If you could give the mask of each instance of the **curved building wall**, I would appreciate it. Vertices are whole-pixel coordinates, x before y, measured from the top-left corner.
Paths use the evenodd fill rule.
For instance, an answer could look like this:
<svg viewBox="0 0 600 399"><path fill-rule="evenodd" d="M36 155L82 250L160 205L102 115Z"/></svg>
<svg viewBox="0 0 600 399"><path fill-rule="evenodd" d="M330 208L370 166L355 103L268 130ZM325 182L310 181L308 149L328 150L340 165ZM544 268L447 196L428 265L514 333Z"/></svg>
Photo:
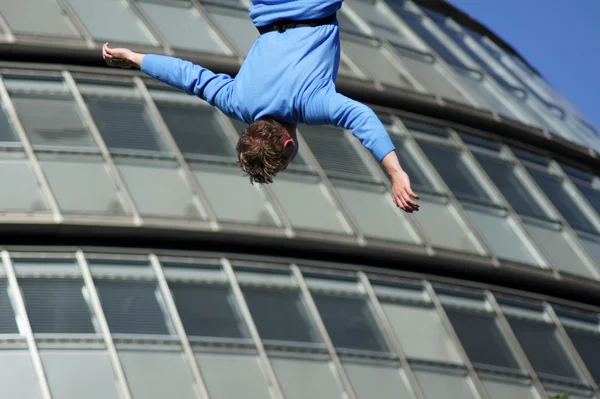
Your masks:
<svg viewBox="0 0 600 399"><path fill-rule="evenodd" d="M258 35L247 16L247 0L0 0L0 45L7 52L0 64L0 228L2 232L0 291L0 395L30 398L343 398L356 399L379 398L543 398L569 390L574 398L595 398L600 391L599 351L600 199L597 129L556 91L505 46L441 14L409 1L347 0L338 15L343 40L338 90L371 103L396 145L396 151L421 199L421 211L410 216L393 207L390 182L384 171L349 132L331 127L299 126L300 154L272 186L251 185L236 165L235 142L244 127L202 101L149 79L140 72L103 67L99 48L106 41L140 51L175 55L234 74Z"/></svg>

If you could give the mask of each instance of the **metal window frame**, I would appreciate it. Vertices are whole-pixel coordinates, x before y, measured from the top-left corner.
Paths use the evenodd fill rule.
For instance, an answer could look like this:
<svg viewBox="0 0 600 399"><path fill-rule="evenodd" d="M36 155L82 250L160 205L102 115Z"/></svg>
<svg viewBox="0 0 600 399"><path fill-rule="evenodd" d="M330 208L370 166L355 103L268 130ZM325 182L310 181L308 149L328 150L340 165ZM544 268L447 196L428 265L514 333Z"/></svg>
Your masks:
<svg viewBox="0 0 600 399"><path fill-rule="evenodd" d="M13 43L17 40L16 39L11 29L3 15L0 12L0 26L4 32L4 36L6 37L6 41L9 43Z"/></svg>
<svg viewBox="0 0 600 399"><path fill-rule="evenodd" d="M27 343L28 351L32 360L34 370L40 386L42 399L51 399L52 397L47 378L45 374L43 364L36 343L27 312L22 292L19 286L11 258L7 250L2 250L0 254L8 282L8 286L13 293L16 307L15 312L16 316L23 322L19 325L24 329L23 334Z"/></svg>

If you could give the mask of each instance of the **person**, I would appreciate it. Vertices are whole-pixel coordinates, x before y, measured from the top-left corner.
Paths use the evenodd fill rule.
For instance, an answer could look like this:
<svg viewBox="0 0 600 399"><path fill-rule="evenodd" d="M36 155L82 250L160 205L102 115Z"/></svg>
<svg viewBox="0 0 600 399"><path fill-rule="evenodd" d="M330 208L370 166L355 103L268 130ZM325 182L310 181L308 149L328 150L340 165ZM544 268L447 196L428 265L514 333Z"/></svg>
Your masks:
<svg viewBox="0 0 600 399"><path fill-rule="evenodd" d="M103 57L108 65L124 68L138 67L146 74L169 85L201 98L230 117L244 122L249 125L241 134L237 145L238 163L252 183L272 183L277 173L285 169L298 152L297 124L320 125L331 125L350 130L383 166L391 178L393 203L407 213L419 210L418 197L412 190L409 177L400 164L390 137L375 113L367 106L337 93L335 85L340 59L340 37L336 15L344 0L254 0L248 14L260 34L250 50L235 78L225 74L218 74L206 68L181 59L162 55L137 53L127 48L111 48L108 42L103 47Z"/></svg>

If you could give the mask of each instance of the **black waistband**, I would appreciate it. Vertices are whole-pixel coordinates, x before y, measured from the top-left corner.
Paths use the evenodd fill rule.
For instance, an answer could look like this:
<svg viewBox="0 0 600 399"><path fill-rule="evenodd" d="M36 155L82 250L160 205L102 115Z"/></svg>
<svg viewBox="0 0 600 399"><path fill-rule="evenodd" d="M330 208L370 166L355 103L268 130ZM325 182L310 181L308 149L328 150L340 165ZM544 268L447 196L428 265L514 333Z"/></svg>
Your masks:
<svg viewBox="0 0 600 399"><path fill-rule="evenodd" d="M314 27L328 24L332 23L336 21L336 13L335 13L327 17L317 19L307 20L300 20L298 21L286 19L280 19L268 25L260 27L256 27L261 35L268 32L276 31L283 32L288 29L291 29L299 27Z"/></svg>

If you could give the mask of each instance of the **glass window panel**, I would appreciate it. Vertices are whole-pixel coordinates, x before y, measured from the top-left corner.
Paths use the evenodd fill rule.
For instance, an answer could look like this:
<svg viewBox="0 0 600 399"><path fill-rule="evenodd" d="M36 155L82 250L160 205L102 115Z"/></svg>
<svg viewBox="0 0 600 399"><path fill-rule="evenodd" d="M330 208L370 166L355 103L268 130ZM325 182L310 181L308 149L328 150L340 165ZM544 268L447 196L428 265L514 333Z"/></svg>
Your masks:
<svg viewBox="0 0 600 399"><path fill-rule="evenodd" d="M472 363L482 365L487 365L505 368L516 369L520 369L518 364L500 329L492 315L475 314L449 309L445 310L461 343Z"/></svg>
<svg viewBox="0 0 600 399"><path fill-rule="evenodd" d="M119 351L119 356L129 387L134 398L155 399L173 398L182 399L200 399L195 391L193 377L185 360L183 354L163 352L148 352Z"/></svg>
<svg viewBox="0 0 600 399"><path fill-rule="evenodd" d="M103 351L80 350L74 351L63 351L43 349L39 351L50 389L54 397L64 399L79 399L84 397L88 399L119 399L114 373L107 353Z"/></svg>
<svg viewBox="0 0 600 399"><path fill-rule="evenodd" d="M152 21L160 30L170 44L174 47L189 50L223 54L225 53L229 54L229 51L224 51L215 33L206 20L190 1L166 1L163 3L157 3L150 0L138 0L139 4Z"/></svg>
<svg viewBox="0 0 600 399"><path fill-rule="evenodd" d="M409 149L404 140L399 137L391 135L391 138L396 148L396 153L401 163L403 168L410 177L411 183L415 190L422 188L431 191L438 191L430 178L425 172L426 169L421 162L417 161L418 158L413 150Z"/></svg>
<svg viewBox="0 0 600 399"><path fill-rule="evenodd" d="M276 291L259 288L242 287L243 293L247 304L252 314L256 326L262 339L268 341L286 341L316 343L321 341L315 330L310 316L300 293L296 291Z"/></svg>
<svg viewBox="0 0 600 399"><path fill-rule="evenodd" d="M266 226L280 226L281 224L272 206L267 200L260 185L253 185L245 178L237 167L209 167L205 165L194 165L193 172L209 203L218 220L226 222L255 224ZM244 206L240 206L239 201L243 197Z"/></svg>
<svg viewBox="0 0 600 399"><path fill-rule="evenodd" d="M204 106L195 105L162 101L157 101L157 106L168 128L172 134L179 148L184 155L199 154L199 155L220 156L237 159L237 156L233 144L226 135L218 119L217 113L215 109Z"/></svg>
<svg viewBox="0 0 600 399"><path fill-rule="evenodd" d="M436 312L433 308L413 306L391 303L382 303L384 310L389 321L392 326L395 335L402 347L407 357L412 358L455 363L463 363L454 343L451 338Z"/></svg>
<svg viewBox="0 0 600 399"><path fill-rule="evenodd" d="M600 237L594 236L587 234L579 233L577 235L592 257L593 257L597 264L600 264Z"/></svg>
<svg viewBox="0 0 600 399"><path fill-rule="evenodd" d="M11 303L8 292L8 284L6 279L0 279L0 334L17 334L19 333Z"/></svg>
<svg viewBox="0 0 600 399"><path fill-rule="evenodd" d="M541 188L567 221L570 224L575 228L579 228L590 231L596 230L591 222L589 222L588 218L573 198L567 191L562 180L557 177L541 171L531 168L527 168L529 172Z"/></svg>
<svg viewBox="0 0 600 399"><path fill-rule="evenodd" d="M540 399L533 387L529 385L487 380L482 380L485 389L491 399L504 399L508 398L531 399Z"/></svg>
<svg viewBox="0 0 600 399"><path fill-rule="evenodd" d="M544 375L556 375L575 379L579 379L578 374L557 335L554 326L548 325L544 323L515 318L508 316L507 318L520 344L536 372L541 377ZM545 345L539 345L541 341Z"/></svg>
<svg viewBox="0 0 600 399"><path fill-rule="evenodd" d="M192 219L200 219L201 215L195 203L190 189L183 176L183 172L174 165L166 163L150 162L143 164L132 161L118 161L118 167L126 183L141 214L145 216L182 218L187 220Z"/></svg>
<svg viewBox="0 0 600 399"><path fill-rule="evenodd" d="M373 364L359 363L354 363L346 361L342 364L347 373L358 399L372 399L375 393L378 399L412 399L413 396L403 381L399 370L395 367L391 367Z"/></svg>
<svg viewBox="0 0 600 399"><path fill-rule="evenodd" d="M401 30L398 27L398 23L394 20L393 13L390 14L389 9L385 6L385 2L357 0L347 1L357 13L368 22L376 31L379 35L388 40L395 42L402 42L410 44L407 38L403 35Z"/></svg>
<svg viewBox="0 0 600 399"><path fill-rule="evenodd" d="M194 283L172 282L169 285L183 325L188 335L193 336L239 338L245 338L249 336L229 287Z"/></svg>
<svg viewBox="0 0 600 399"><path fill-rule="evenodd" d="M248 12L244 10L221 7L209 5L205 5L205 8L217 22L220 28L224 31L243 54L248 54L255 41L260 35L248 17Z"/></svg>
<svg viewBox="0 0 600 399"><path fill-rule="evenodd" d="M583 195L587 200L591 206L595 209L598 214L600 214L600 192L592 187L581 184L575 183L576 186Z"/></svg>
<svg viewBox="0 0 600 399"><path fill-rule="evenodd" d="M83 95L92 116L106 144L110 150L126 150L160 152L171 152L155 127L144 103L133 98L106 98L87 95Z"/></svg>
<svg viewBox="0 0 600 399"><path fill-rule="evenodd" d="M457 212L456 208L445 198L439 198L426 196L422 195L419 201L422 211L415 213L413 217L417 224L421 226L431 243L434 247L443 248L455 251L461 251L474 253L478 253L478 248L474 242L472 237L468 234L468 228ZM452 234L447 234L448 231L452 231Z"/></svg>
<svg viewBox="0 0 600 399"><path fill-rule="evenodd" d="M12 143L19 142L19 140L16 135L13 128L11 123L8 121L5 109L4 108L4 104L0 103L0 144L8 142Z"/></svg>
<svg viewBox="0 0 600 399"><path fill-rule="evenodd" d="M62 211L68 213L86 213L110 215L122 215L129 214L129 210L125 208L115 189L115 185L110 176L104 164L98 158L65 156L41 155L40 163L59 206Z"/></svg>
<svg viewBox="0 0 600 399"><path fill-rule="evenodd" d="M596 275L592 272L591 265L587 265L582 258L583 255L580 250L575 250L571 243L571 239L566 237L567 232L563 231L557 231L556 227L546 226L525 222L524 224L525 228L548 257L556 268L562 271L582 276L587 278L594 279Z"/></svg>
<svg viewBox="0 0 600 399"><path fill-rule="evenodd" d="M534 198L529 190L521 179L517 175L514 166L507 162L480 154L475 154L476 158L509 203L515 211L529 215L545 218L547 216L541 207Z"/></svg>
<svg viewBox="0 0 600 399"><path fill-rule="evenodd" d="M54 0L33 0L28 2L20 1L6 1L0 3L0 12L11 29L15 34L19 34L73 38L80 38L81 36L63 8Z"/></svg>
<svg viewBox="0 0 600 399"><path fill-rule="evenodd" d="M428 92L437 94L448 99L463 103L468 102L463 95L449 80L454 78L448 72L445 76L436 66L436 61L432 55L425 55L399 47L395 47L396 52L402 58L402 62L410 72L423 86Z"/></svg>
<svg viewBox="0 0 600 399"><path fill-rule="evenodd" d="M472 171L464 160L463 155L459 150L434 144L429 142L419 140L419 144L433 165L449 187L458 198L489 202L494 202L474 175Z"/></svg>
<svg viewBox="0 0 600 399"><path fill-rule="evenodd" d="M340 234L350 234L351 230L340 212L336 207L333 200L323 184L312 179L298 177L292 176L288 173L285 178L279 177L272 186L277 198L281 204L293 227L300 229L327 231ZM306 203L310 203L310 208L306 207Z"/></svg>
<svg viewBox="0 0 600 399"><path fill-rule="evenodd" d="M443 399L450 398L473 399L478 398L469 379L465 377L434 372L428 372L417 370L414 374L424 394L427 399Z"/></svg>
<svg viewBox="0 0 600 399"><path fill-rule="evenodd" d="M96 284L98 292L110 330L114 334L145 334L168 335L169 331L165 317L158 301L160 296L155 282L98 280Z"/></svg>
<svg viewBox="0 0 600 399"><path fill-rule="evenodd" d="M13 94L12 98L20 120L32 145L36 147L51 146L49 147L84 148L97 149L96 143L81 118L73 99L63 96L58 97L50 95L27 96L20 94Z"/></svg>
<svg viewBox="0 0 600 399"><path fill-rule="evenodd" d="M15 398L42 399L41 391L37 379L31 358L31 356L27 350L11 350L5 349L0 352L0 396L4 398Z"/></svg>
<svg viewBox="0 0 600 399"><path fill-rule="evenodd" d="M381 352L388 352L389 350L386 342L380 330L374 315L369 305L366 300L360 298L342 297L313 293L313 298L330 337L334 345L339 348L343 348Z"/></svg>
<svg viewBox="0 0 600 399"><path fill-rule="evenodd" d="M98 41L106 41L120 43L133 43L157 46L159 44L141 20L127 3L117 0L97 0L92 3L86 0L67 0L68 2L75 11L89 33Z"/></svg>
<svg viewBox="0 0 600 399"><path fill-rule="evenodd" d="M267 399L271 398L267 384L258 359L254 356L210 353L198 353L196 356L202 375L207 387L211 399L226 399L237 398L260 399Z"/></svg>
<svg viewBox="0 0 600 399"><path fill-rule="evenodd" d="M33 212L48 211L48 206L46 201L43 196L38 182L28 161L23 154L14 155L2 154L0 157L0 187L2 187L2 194L0 197L0 209L6 212Z"/></svg>
<svg viewBox="0 0 600 399"><path fill-rule="evenodd" d="M272 357L271 362L286 399L332 399L337 398L341 399L344 397L328 363L323 361L313 360L281 358Z"/></svg>
<svg viewBox="0 0 600 399"><path fill-rule="evenodd" d="M517 228L512 220L507 218L497 216L490 212L479 210L466 210L475 226L481 233L498 257L505 259L535 265L540 264L534 257L529 249L525 244L530 242L526 240L522 232L517 230Z"/></svg>
<svg viewBox="0 0 600 399"><path fill-rule="evenodd" d="M24 278L19 280L19 285L22 291L31 327L34 333L83 333L94 334L95 330L92 322L90 310L83 295L84 285L83 280L73 279L34 279Z"/></svg>
<svg viewBox="0 0 600 399"><path fill-rule="evenodd" d="M410 225L391 204L392 199L390 194L380 187L366 186L362 187L362 190L358 188L348 188L336 184L336 188L345 204L356 220L360 228L366 236L378 239L399 241L417 244L421 242ZM375 192L364 191L366 190L371 190Z"/></svg>
<svg viewBox="0 0 600 399"><path fill-rule="evenodd" d="M344 52L350 55L353 60L362 70L366 71L376 80L389 85L405 89L415 90L413 85L408 81L394 64L382 52L379 48L367 43L362 43L357 40L351 40L345 37L342 41L342 48Z"/></svg>
<svg viewBox="0 0 600 399"><path fill-rule="evenodd" d="M573 328L565 327L570 339L587 367L588 371L590 372L597 384L600 384L600 358L597 353L600 353L600 334Z"/></svg>
<svg viewBox="0 0 600 399"><path fill-rule="evenodd" d="M154 279L155 275L148 261L131 261L118 259L99 259L96 257L89 257L88 262L91 272L93 276L107 276L111 278L115 276L124 277L128 277L134 279Z"/></svg>

